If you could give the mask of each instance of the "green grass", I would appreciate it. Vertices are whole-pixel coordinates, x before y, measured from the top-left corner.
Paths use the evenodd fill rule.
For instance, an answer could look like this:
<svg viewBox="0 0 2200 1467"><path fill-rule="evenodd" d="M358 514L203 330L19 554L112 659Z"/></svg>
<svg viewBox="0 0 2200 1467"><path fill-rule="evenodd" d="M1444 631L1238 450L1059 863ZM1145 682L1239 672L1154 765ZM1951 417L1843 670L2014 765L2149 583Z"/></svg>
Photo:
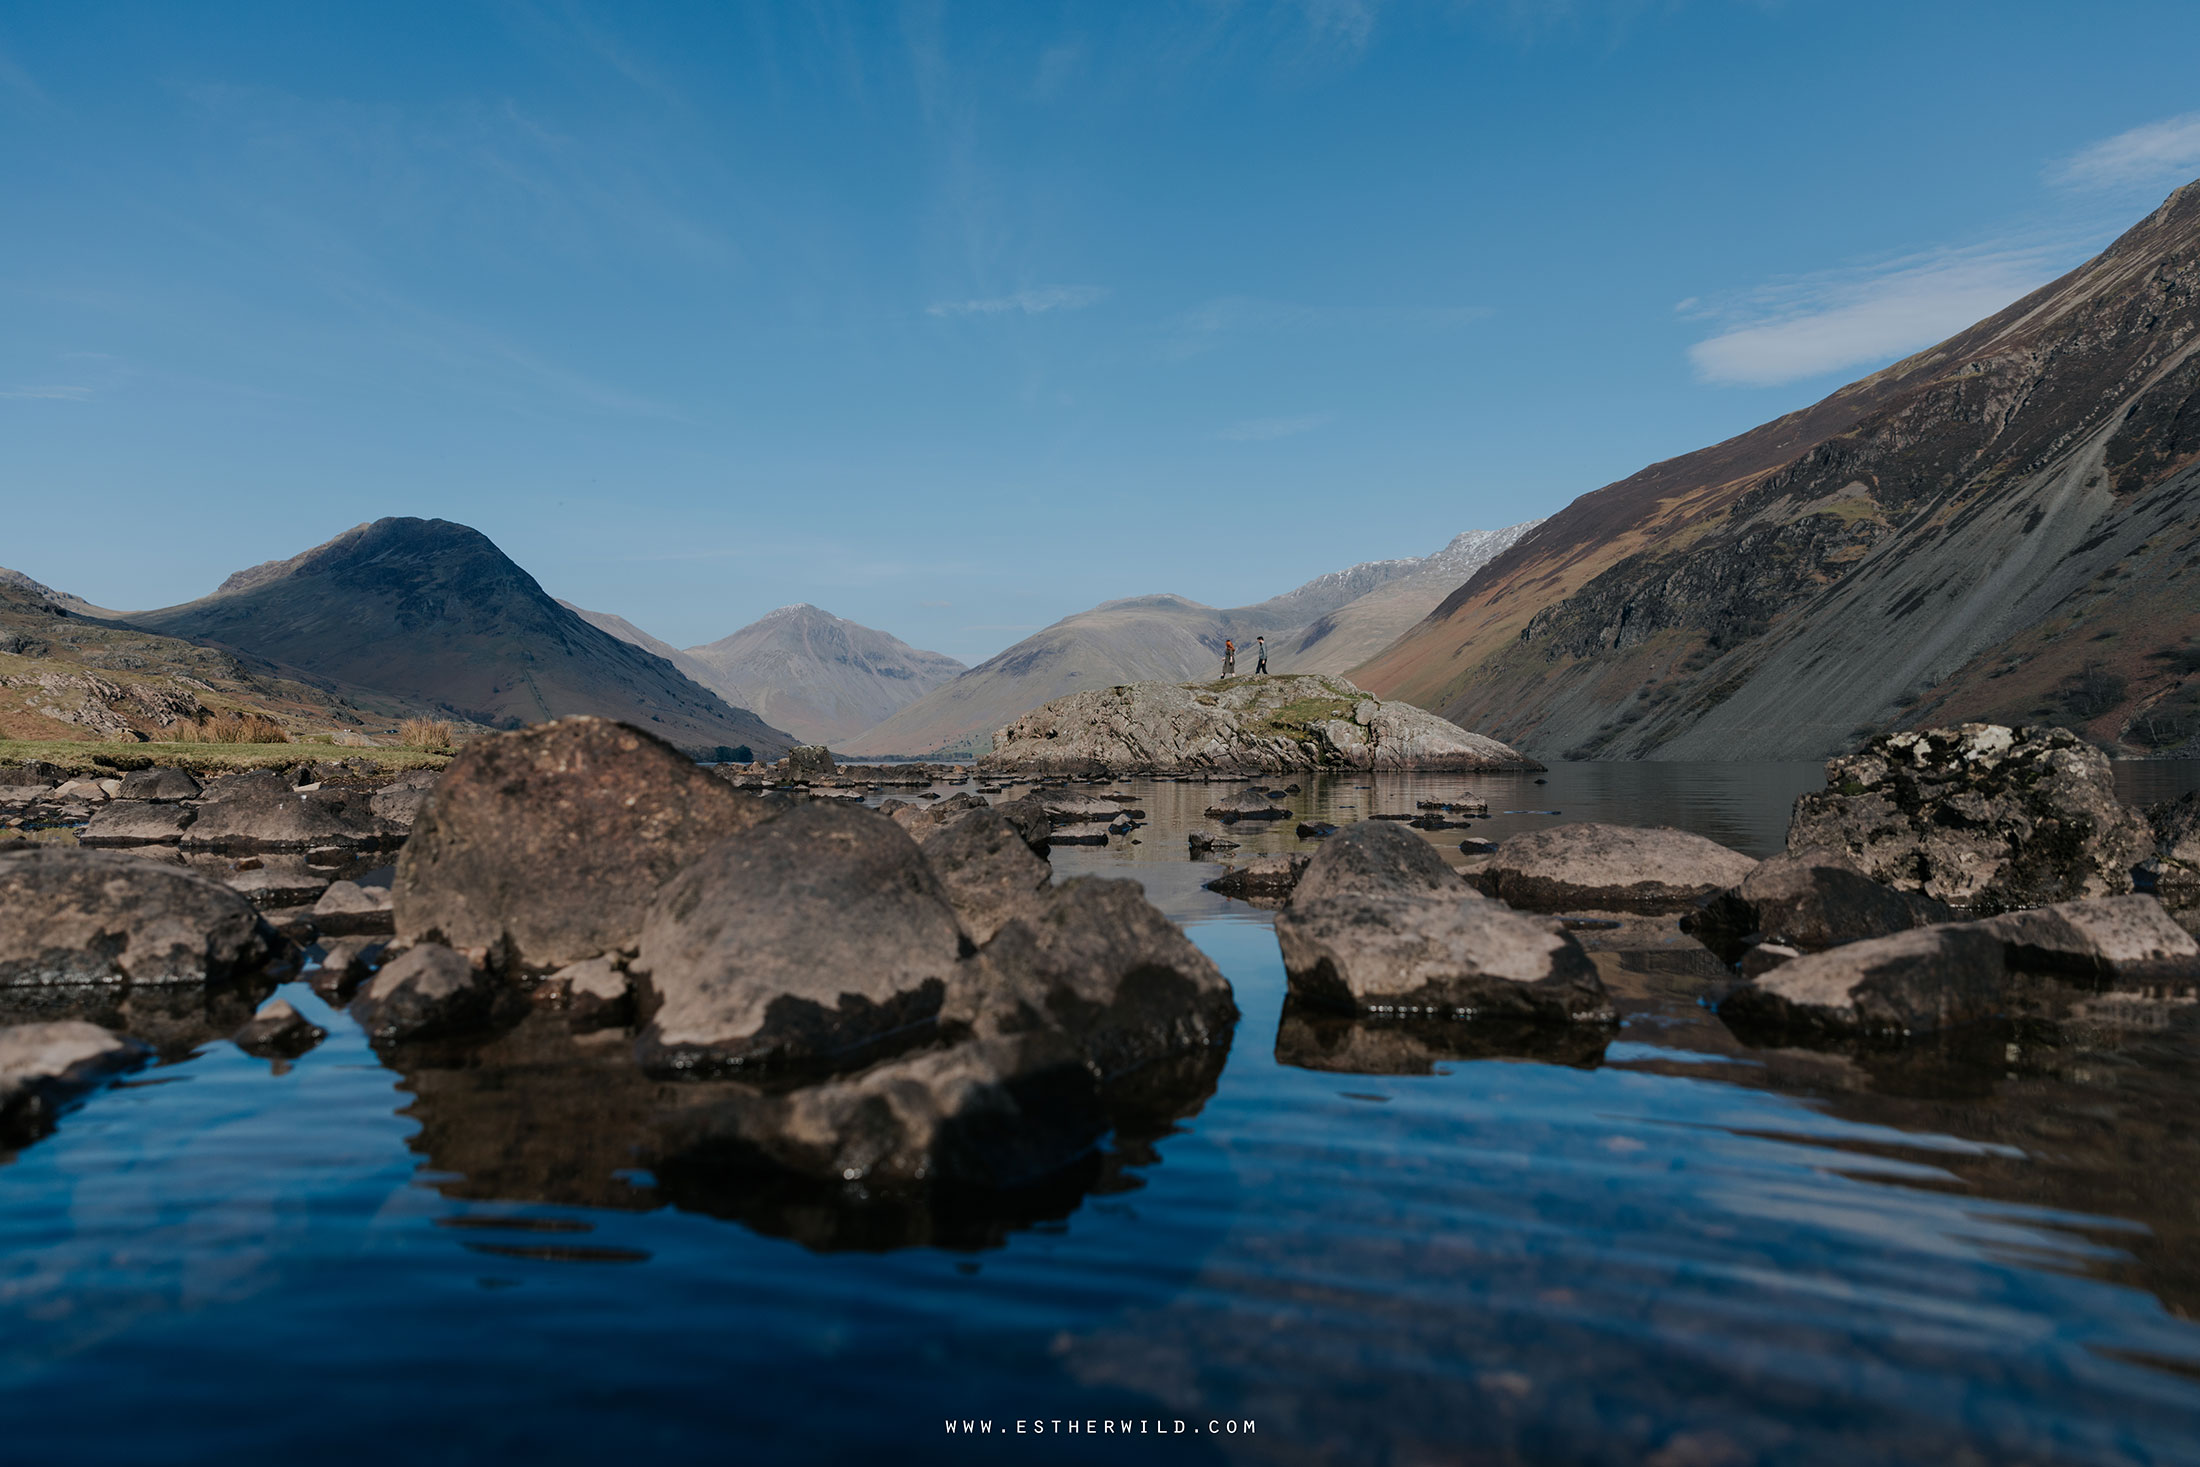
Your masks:
<svg viewBox="0 0 2200 1467"><path fill-rule="evenodd" d="M266 768L287 768L308 760L367 759L387 770L440 769L449 762L449 755L411 748L357 747L319 743L249 744L167 743L103 743L83 741L0 740L0 765L39 761L57 765L73 775L112 774L123 770L152 767L172 767L211 772Z"/></svg>

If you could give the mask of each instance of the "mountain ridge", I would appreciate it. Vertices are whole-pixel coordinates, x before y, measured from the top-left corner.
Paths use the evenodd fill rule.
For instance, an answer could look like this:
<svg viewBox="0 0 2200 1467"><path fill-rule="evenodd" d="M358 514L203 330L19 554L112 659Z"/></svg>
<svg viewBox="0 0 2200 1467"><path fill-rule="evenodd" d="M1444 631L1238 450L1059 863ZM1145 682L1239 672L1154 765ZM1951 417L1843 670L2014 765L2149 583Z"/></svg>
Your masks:
<svg viewBox="0 0 2200 1467"><path fill-rule="evenodd" d="M1488 731L1544 757L1818 758L1847 747L1858 730L1974 718L2070 722L2101 742L2145 749L2200 735L2200 696L2182 662L2200 623L2191 586L2193 534L2181 509L2200 488L2200 308L2200 185L2187 185L2085 264L1962 332L1757 428L1585 494L1477 572L1405 636L1351 672L1362 684ZM2134 744L2130 736L2159 704L2171 709Z"/></svg>
<svg viewBox="0 0 2200 1467"><path fill-rule="evenodd" d="M471 721L505 728L582 712L630 721L698 754L741 749L774 758L793 743L789 736L690 680L668 661L605 632L562 606L480 532L448 521L390 517L355 527L288 559L265 562L230 575L213 594L178 606L128 614L137 627L267 659L280 666L443 708Z"/></svg>

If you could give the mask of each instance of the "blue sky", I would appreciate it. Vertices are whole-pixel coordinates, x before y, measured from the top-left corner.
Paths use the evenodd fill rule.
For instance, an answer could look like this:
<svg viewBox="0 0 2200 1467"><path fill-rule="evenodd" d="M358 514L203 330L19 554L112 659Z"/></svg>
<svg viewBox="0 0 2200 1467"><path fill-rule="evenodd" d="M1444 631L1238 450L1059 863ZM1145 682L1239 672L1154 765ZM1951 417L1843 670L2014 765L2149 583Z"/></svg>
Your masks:
<svg viewBox="0 0 2200 1467"><path fill-rule="evenodd" d="M1638 467L1744 430L1983 315L2083 258L2200 170L2200 5L1816 0L997 4L0 4L0 562L111 606L167 605L380 514L444 515L483 529L557 595L620 613L682 646L723 635L775 606L802 599L972 661L1099 599L1162 590L1235 605L1360 559L1430 552L1456 532L1533 518Z"/></svg>

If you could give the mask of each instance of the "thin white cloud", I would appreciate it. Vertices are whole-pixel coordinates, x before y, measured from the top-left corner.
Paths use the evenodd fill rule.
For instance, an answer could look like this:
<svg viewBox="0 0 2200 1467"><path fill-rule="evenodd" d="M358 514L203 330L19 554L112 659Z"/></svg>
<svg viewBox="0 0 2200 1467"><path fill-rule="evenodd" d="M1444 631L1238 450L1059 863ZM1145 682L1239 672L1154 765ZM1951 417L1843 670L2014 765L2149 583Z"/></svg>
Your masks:
<svg viewBox="0 0 2200 1467"><path fill-rule="evenodd" d="M69 385L55 385L33 386L27 385L10 389L0 389L0 398L69 401L85 401L92 395L93 389L87 386Z"/></svg>
<svg viewBox="0 0 2200 1467"><path fill-rule="evenodd" d="M927 314L941 317L965 315L1041 314L1053 311L1082 309L1096 303L1106 295L1105 290L1095 286L1082 285L1027 288L1004 296L935 303L927 307Z"/></svg>
<svg viewBox="0 0 2200 1467"><path fill-rule="evenodd" d="M1937 342L2002 309L2055 276L2069 263L2066 248L2048 244L2006 244L1913 256L1862 269L1821 273L1767 286L1720 306L1708 306L1693 297L1676 307L1685 317L1718 319L1725 327L1688 349L1699 380L1720 385L1768 386L1839 370L1892 361Z"/></svg>
<svg viewBox="0 0 2200 1467"><path fill-rule="evenodd" d="M1334 413L1322 412L1302 415L1245 420L1219 430L1214 436L1227 441L1242 442L1266 441L1294 436L1321 428L1334 420Z"/></svg>
<svg viewBox="0 0 2200 1467"><path fill-rule="evenodd" d="M2093 144L2049 166L2048 181L2067 187L2090 189L2111 189L2189 181L2200 172L2200 111L2145 124Z"/></svg>

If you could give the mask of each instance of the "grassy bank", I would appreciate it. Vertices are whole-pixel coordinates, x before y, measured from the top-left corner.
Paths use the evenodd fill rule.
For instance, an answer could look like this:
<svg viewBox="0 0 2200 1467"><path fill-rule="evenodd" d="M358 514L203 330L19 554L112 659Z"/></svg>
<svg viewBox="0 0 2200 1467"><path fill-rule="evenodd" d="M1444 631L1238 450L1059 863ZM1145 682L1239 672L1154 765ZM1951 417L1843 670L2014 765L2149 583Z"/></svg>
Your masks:
<svg viewBox="0 0 2200 1467"><path fill-rule="evenodd" d="M80 741L0 740L0 765L42 760L76 775L109 775L138 768L169 767L212 773L260 768L288 768L305 761L362 758L392 772L416 769L441 769L450 761L447 754L412 748L358 747L306 742L273 744L147 743L99 743Z"/></svg>

